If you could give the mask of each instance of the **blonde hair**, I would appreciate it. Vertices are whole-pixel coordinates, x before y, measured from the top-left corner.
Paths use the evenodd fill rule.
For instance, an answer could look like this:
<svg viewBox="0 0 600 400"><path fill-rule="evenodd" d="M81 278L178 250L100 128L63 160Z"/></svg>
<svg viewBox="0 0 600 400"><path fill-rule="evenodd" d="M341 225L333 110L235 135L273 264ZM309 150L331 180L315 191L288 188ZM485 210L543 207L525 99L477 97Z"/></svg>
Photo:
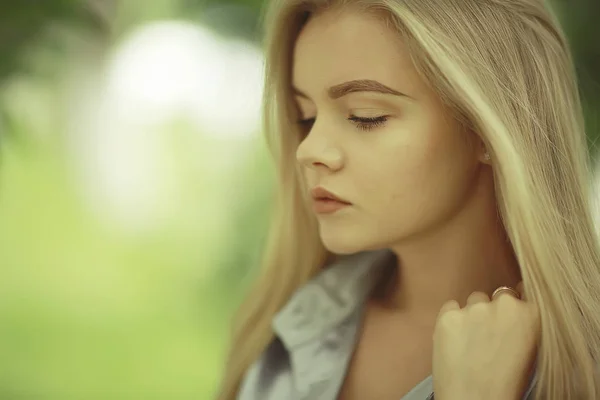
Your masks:
<svg viewBox="0 0 600 400"><path fill-rule="evenodd" d="M591 179L583 116L573 62L566 38L549 6L540 0L275 0L270 2L265 19L266 72L264 106L264 127L278 167L278 195L262 272L239 312L220 396L221 400L233 400L245 373L273 338L271 319L294 292L323 267L329 255L320 242L314 217L307 209L300 174L294 162L300 134L294 136L296 111L290 92L291 65L293 44L303 25L315 13L333 9L342 10L353 7L372 14L399 33L407 45L417 70L464 126L479 135L492 155L498 206L520 266L527 296L540 307L542 330L538 353L536 398L554 400L600 398L596 363L600 361L600 253L591 213Z"/></svg>

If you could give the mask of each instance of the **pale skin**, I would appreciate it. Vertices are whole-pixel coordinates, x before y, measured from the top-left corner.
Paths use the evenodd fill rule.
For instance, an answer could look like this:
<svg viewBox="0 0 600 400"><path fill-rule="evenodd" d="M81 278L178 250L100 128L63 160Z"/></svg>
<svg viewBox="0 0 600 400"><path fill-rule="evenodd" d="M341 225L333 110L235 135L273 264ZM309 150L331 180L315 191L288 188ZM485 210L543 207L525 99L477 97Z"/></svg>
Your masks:
<svg viewBox="0 0 600 400"><path fill-rule="evenodd" d="M368 302L357 347L339 397L344 400L359 399L398 400L427 376L433 374L436 399L518 399L528 379L539 333L537 309L529 302L505 295L490 301L490 294L501 285L516 287L521 278L518 265L498 216L491 161L484 158L485 146L475 133L465 131L456 123L435 92L419 77L398 34L373 17L349 11L341 13L326 12L313 17L300 33L294 49L292 79L305 137L297 149L297 160L304 170L308 190L319 185L352 204L334 214L317 214L321 239L330 252L345 254L366 250L388 248L394 251L400 264L396 291L386 301L372 300ZM374 85L385 92L372 92Z"/></svg>

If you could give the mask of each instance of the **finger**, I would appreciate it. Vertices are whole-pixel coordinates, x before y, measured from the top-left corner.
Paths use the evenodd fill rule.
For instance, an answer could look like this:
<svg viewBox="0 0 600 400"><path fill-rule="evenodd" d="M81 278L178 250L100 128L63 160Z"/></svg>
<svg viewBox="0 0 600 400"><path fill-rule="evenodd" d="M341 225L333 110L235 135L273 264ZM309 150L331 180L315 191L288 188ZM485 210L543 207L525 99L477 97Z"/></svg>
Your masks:
<svg viewBox="0 0 600 400"><path fill-rule="evenodd" d="M459 303L455 300L450 300L443 304L438 314L438 318L447 312L453 310L457 310L461 309Z"/></svg>
<svg viewBox="0 0 600 400"><path fill-rule="evenodd" d="M520 294L520 298L525 301L527 300L524 289L524 285L522 281L517 284L516 289L519 293Z"/></svg>
<svg viewBox="0 0 600 400"><path fill-rule="evenodd" d="M489 296L485 293L476 291L476 292L471 293L467 299L466 305L471 305L486 302L484 303L490 302L490 300Z"/></svg>
<svg viewBox="0 0 600 400"><path fill-rule="evenodd" d="M511 296L518 299L520 296L519 292L518 292L513 288L502 286L495 290L493 294L492 295L492 301L493 301L497 300L503 296Z"/></svg>

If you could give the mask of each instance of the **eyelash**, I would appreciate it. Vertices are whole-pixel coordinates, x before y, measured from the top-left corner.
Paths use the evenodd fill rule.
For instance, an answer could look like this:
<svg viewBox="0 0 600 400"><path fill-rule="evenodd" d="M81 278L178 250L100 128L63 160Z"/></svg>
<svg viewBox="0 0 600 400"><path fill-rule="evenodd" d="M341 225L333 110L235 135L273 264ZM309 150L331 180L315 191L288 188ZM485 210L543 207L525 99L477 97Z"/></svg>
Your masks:
<svg viewBox="0 0 600 400"><path fill-rule="evenodd" d="M352 115L346 119L352 122L359 129L363 131L369 131L382 125L387 121L389 117L384 115L384 116L373 117L367 118L363 117L359 117ZM307 119L298 121L299 125L307 129L311 128L316 118Z"/></svg>
<svg viewBox="0 0 600 400"><path fill-rule="evenodd" d="M388 116L382 116L365 118L352 115L347 119L352 122L356 125L358 129L365 131L369 131L382 125L388 120Z"/></svg>

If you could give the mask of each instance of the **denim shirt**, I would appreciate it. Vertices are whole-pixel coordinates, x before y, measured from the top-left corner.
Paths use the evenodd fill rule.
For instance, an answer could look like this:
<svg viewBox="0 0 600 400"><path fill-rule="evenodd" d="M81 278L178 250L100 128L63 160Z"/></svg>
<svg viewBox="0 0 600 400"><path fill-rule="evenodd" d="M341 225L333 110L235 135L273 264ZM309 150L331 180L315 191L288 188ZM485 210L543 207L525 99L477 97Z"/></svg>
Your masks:
<svg viewBox="0 0 600 400"><path fill-rule="evenodd" d="M364 303L385 266L390 264L391 252L385 250L360 253L344 257L322 271L293 295L290 300L274 318L272 325L275 335L274 339L255 363L250 367L243 380L238 393L237 400L337 400L359 336ZM433 379L430 375L398 400L434 400ZM522 400L531 400L535 380L532 379Z"/></svg>

